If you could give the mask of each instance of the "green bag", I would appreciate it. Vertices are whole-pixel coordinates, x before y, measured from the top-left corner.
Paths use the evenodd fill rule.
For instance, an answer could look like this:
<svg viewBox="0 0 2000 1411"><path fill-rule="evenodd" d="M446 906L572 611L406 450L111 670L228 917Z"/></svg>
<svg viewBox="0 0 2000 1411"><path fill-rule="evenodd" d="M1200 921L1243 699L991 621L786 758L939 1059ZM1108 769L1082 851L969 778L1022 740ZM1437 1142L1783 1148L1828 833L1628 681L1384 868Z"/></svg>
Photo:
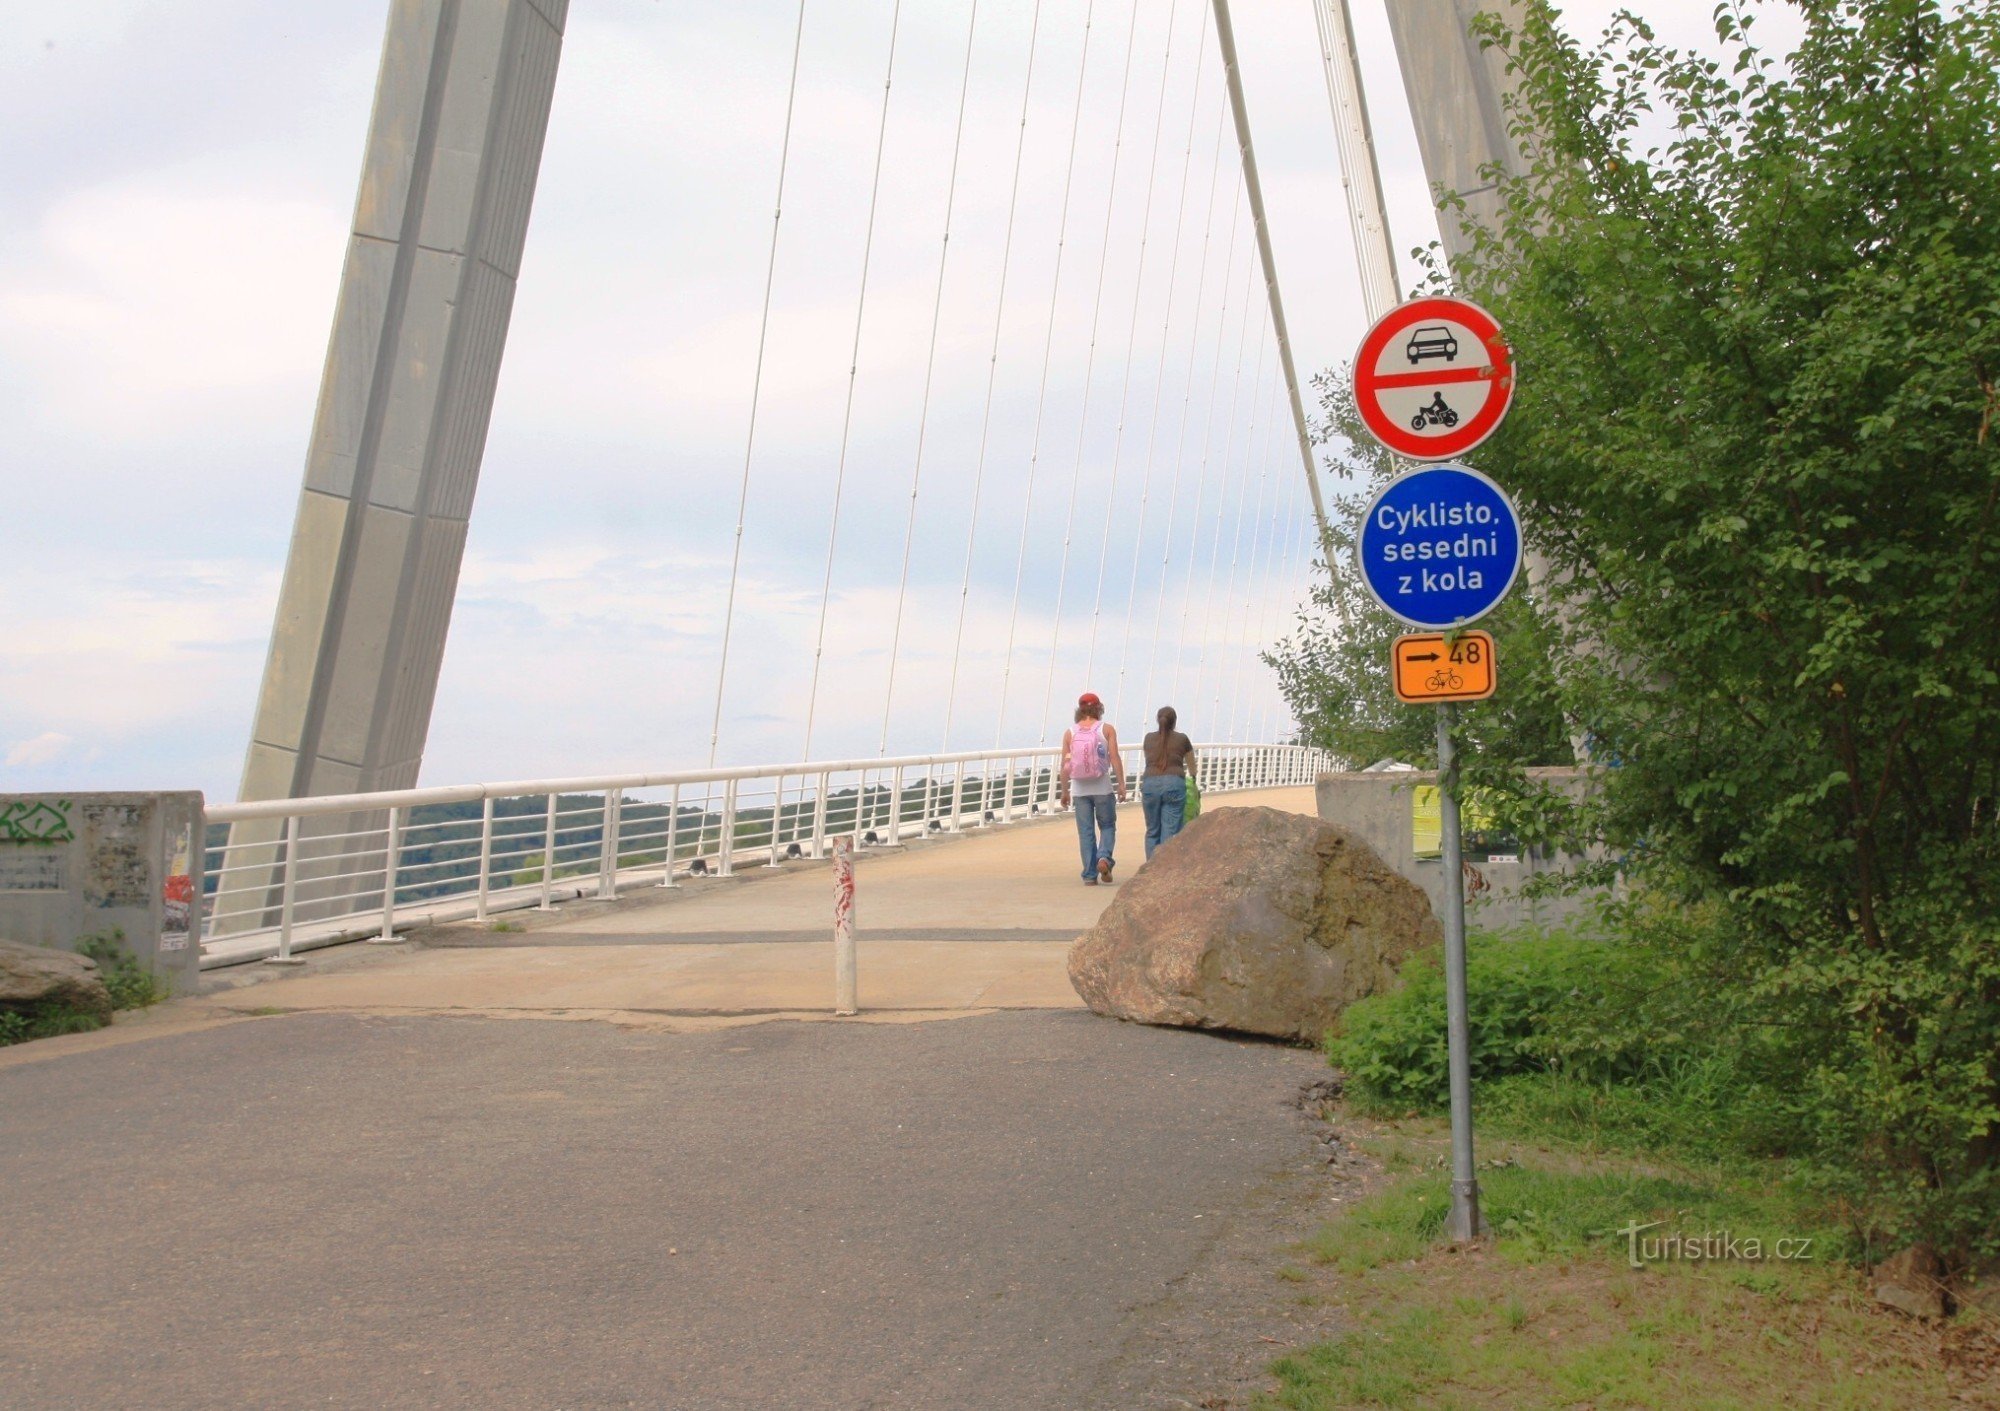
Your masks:
<svg viewBox="0 0 2000 1411"><path fill-rule="evenodd" d="M1186 794L1183 813L1183 825L1192 821L1199 815L1201 807L1201 794L1195 775L1191 772L1186 779Z"/></svg>

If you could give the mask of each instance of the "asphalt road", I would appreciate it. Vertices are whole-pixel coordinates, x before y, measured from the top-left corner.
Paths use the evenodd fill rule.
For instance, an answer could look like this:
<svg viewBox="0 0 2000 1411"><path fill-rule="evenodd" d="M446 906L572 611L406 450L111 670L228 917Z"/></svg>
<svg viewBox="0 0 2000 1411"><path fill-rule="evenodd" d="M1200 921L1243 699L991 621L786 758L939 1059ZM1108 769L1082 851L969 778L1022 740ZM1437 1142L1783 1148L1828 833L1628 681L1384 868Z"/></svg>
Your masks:
<svg viewBox="0 0 2000 1411"><path fill-rule="evenodd" d="M0 1407L698 1408L709 1411L908 1407L1072 1411L1098 1404L1134 1328L1203 1257L1216 1230L1310 1143L1289 1100L1322 1069L1311 1055L1267 1045L1124 1025L1077 1011L1024 1011L927 1024L774 1023L695 1034L624 1031L603 1024L298 1014L0 1068Z"/></svg>

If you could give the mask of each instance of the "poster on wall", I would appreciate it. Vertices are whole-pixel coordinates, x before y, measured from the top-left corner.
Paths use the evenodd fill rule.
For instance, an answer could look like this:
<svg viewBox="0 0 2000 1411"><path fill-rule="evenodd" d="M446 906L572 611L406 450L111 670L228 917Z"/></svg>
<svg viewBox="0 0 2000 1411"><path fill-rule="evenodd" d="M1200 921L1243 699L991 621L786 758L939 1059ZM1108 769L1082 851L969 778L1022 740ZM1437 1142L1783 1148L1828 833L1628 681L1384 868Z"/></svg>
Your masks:
<svg viewBox="0 0 2000 1411"><path fill-rule="evenodd" d="M1471 790L1461 804L1461 838L1463 859L1473 862L1517 862L1521 859L1519 839L1499 826L1492 811L1483 805L1480 790ZM1442 854L1442 812L1440 791L1436 785L1416 785L1412 791L1412 839L1414 856L1419 860L1439 861Z"/></svg>

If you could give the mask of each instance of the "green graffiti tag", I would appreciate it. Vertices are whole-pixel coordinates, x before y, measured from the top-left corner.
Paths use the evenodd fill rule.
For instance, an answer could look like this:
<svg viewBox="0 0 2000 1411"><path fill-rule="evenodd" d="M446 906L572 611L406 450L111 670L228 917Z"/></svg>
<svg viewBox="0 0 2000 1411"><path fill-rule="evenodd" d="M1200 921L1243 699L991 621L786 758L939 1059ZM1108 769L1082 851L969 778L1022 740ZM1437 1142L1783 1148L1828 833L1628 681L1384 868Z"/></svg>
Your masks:
<svg viewBox="0 0 2000 1411"><path fill-rule="evenodd" d="M72 841L74 837L70 817L70 800L59 800L52 802L28 799L0 802L0 840L21 843L37 843L52 844Z"/></svg>

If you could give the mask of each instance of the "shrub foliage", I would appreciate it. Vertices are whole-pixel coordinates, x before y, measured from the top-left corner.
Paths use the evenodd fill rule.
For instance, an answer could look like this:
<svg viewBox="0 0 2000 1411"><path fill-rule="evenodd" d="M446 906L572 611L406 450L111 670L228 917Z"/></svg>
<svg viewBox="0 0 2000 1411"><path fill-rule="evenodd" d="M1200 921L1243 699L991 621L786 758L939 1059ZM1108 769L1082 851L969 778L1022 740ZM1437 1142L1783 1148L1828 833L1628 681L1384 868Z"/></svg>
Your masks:
<svg viewBox="0 0 2000 1411"><path fill-rule="evenodd" d="M1605 841L1614 867L1663 896L1719 906L1722 924L1684 937L1674 963L1711 1006L1706 1022L1751 1037L1791 1091L1799 1138L1833 1183L1899 1228L1967 1248L2000 1240L2000 465L2000 182L2000 8L1925 0L1802 0L1803 41L1780 62L1753 40L1754 3L1715 8L1722 60L1673 50L1627 14L1592 48L1564 35L1540 2L1516 32L1483 22L1522 80L1515 127L1529 173L1502 181L1506 214L1451 275L1506 325L1524 375L1514 414L1478 459L1517 498L1547 568L1532 605L1554 666L1547 677L1572 734L1589 740L1602 785L1577 814L1546 798L1517 823Z"/></svg>

